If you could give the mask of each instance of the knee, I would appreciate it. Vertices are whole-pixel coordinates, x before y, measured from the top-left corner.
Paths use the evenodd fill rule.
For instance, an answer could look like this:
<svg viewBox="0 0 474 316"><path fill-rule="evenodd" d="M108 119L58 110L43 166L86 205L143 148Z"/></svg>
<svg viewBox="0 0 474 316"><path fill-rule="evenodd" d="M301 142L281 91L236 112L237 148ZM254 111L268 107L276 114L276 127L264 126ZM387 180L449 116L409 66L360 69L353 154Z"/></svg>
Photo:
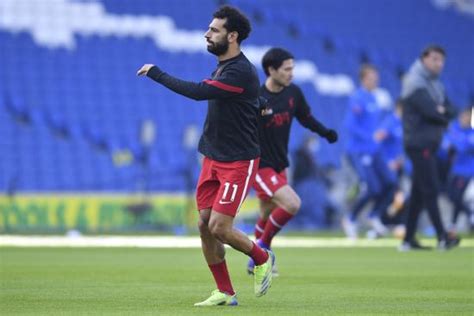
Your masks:
<svg viewBox="0 0 474 316"><path fill-rule="evenodd" d="M200 218L198 222L198 228L201 236L209 233L209 230L208 221L204 220L205 219Z"/></svg>
<svg viewBox="0 0 474 316"><path fill-rule="evenodd" d="M218 240L224 243L226 243L229 230L226 226L218 222L212 222L209 226L209 230L212 236Z"/></svg>
<svg viewBox="0 0 474 316"><path fill-rule="evenodd" d="M301 206L301 200L299 196L295 195L289 202L287 206L287 211L292 214L296 214L299 210Z"/></svg>

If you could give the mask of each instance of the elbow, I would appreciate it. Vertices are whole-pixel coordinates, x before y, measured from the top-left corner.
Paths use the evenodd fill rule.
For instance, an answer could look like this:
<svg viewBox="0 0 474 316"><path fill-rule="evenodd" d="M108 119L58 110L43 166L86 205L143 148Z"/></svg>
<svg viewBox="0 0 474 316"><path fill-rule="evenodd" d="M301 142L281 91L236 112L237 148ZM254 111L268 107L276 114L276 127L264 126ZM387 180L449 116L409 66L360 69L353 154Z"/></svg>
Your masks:
<svg viewBox="0 0 474 316"><path fill-rule="evenodd" d="M193 100L198 101L208 100L207 99L205 96L196 94L192 94L192 95L187 96Z"/></svg>

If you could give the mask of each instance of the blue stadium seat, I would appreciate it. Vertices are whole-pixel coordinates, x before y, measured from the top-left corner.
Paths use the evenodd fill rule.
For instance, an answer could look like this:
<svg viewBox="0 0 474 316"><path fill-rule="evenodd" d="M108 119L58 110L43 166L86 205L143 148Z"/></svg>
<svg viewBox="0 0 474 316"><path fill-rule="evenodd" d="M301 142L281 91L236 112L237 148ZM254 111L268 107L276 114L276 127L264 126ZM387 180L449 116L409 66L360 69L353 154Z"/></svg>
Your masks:
<svg viewBox="0 0 474 316"><path fill-rule="evenodd" d="M0 156L0 190L5 191L13 182L18 190L33 191L135 190L140 167L136 163L122 168L113 164L110 151L104 149L127 147L139 153L139 133L142 120L149 119L156 123L156 137L150 154L151 189L158 191L181 191L185 189L185 182L181 171L186 165L185 152L182 146L183 131L190 123L202 128L207 108L206 102L196 102L177 95L148 80L134 76L137 68L147 62L158 63L165 71L187 80L197 81L209 77L217 62L211 54L179 51L171 52L157 46L151 37L127 36L113 36L74 34L75 48L52 48L39 45L28 32L14 32L1 28L0 35L2 50L0 81ZM450 97L457 106L464 106L474 98L474 47L464 44L474 42L473 20L449 11L438 11L427 1L324 0L320 1L303 0L292 2L290 9L286 0L233 0L228 2L241 8L252 19L253 31L245 45L287 47L297 58L313 62L321 73L346 74L356 82L363 55L380 68L382 85L396 98L400 90L399 73L408 68L426 42L439 42L448 48L448 62L444 77ZM205 31L218 1L210 0L195 1L103 0L105 12L115 16L168 16L179 30ZM317 118L339 130L347 102L346 97L321 95L310 82L301 85ZM342 143L329 146L323 139L318 158L323 165L338 161L342 154ZM294 150L306 131L295 123L290 149ZM423 24L428 20L434 25L444 25L435 32L427 31ZM263 72L258 69L263 81Z"/></svg>

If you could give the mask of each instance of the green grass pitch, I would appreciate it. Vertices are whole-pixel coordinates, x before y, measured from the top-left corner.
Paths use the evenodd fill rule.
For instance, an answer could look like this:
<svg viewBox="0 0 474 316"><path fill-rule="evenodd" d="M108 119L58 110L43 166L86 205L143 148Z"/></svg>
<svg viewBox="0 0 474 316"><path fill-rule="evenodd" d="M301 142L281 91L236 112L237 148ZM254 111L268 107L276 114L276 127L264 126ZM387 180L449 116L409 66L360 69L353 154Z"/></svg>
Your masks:
<svg viewBox="0 0 474 316"><path fill-rule="evenodd" d="M0 248L0 315L247 315L404 315L408 314L425 315L474 315L474 248L466 247L446 252L421 252L399 253L393 248L276 248L277 262L281 276L276 278L268 294L260 299L253 296L253 279L245 273L246 256L231 249L227 251L228 265L240 305L236 307L197 308L192 306L195 302L205 299L215 287L213 280L199 249L82 248Z"/></svg>

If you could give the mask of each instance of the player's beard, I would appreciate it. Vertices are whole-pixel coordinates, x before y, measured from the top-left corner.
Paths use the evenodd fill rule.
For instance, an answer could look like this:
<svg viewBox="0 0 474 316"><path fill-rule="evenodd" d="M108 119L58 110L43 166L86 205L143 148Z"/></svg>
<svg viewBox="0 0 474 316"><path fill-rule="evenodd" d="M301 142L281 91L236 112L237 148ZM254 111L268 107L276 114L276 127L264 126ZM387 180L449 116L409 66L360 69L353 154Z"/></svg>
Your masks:
<svg viewBox="0 0 474 316"><path fill-rule="evenodd" d="M213 54L217 56L223 55L224 54L228 51L229 47L229 43L226 37L222 41L218 42L209 42L207 48L208 51Z"/></svg>

